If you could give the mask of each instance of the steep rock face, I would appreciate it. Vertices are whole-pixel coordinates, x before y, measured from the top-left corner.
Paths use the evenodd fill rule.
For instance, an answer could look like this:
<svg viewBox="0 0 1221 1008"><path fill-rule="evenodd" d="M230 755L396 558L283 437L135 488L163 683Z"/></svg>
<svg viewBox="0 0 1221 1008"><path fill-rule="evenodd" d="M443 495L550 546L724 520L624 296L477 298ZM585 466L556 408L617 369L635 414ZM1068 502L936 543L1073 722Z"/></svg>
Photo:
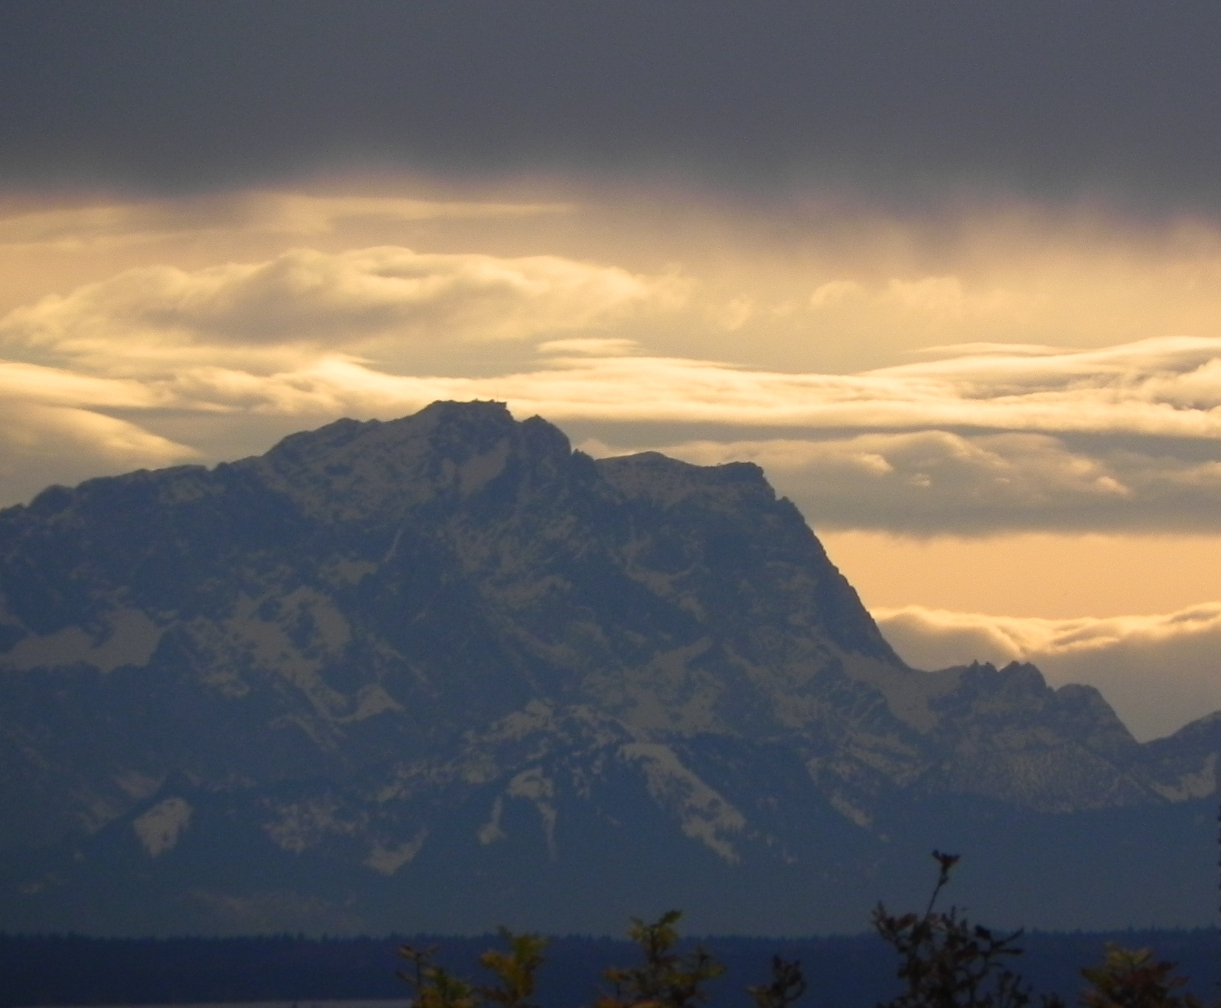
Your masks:
<svg viewBox="0 0 1221 1008"><path fill-rule="evenodd" d="M283 920L283 927L409 927L377 894L391 879L421 927L477 927L496 922L458 908L503 891L506 910L527 886L544 903L536 926L594 928L596 895L665 893L718 921L707 879L759 927L833 926L834 909L777 912L766 903L814 865L841 896L894 855L894 840L932 808L954 817L980 801L1024 815L1187 806L1216 792L1217 723L1208 720L1142 748L1092 689L1049 690L1035 668L977 666L926 674L903 666L792 505L776 497L755 465L691 466L653 453L594 462L538 417L518 423L497 403L441 403L394 423L343 421L286 439L264 456L231 464L144 472L46 491L29 506L0 512L0 750L4 798L0 848L14 859L2 884L16 897L4 926L242 928L242 920ZM570 889L598 876L587 907L574 909ZM106 888L105 879L128 880L128 904Z"/></svg>
<svg viewBox="0 0 1221 1008"><path fill-rule="evenodd" d="M1218 763L1221 758L1221 712L1216 712L1185 726L1172 736L1152 741L1146 745L1148 771L1152 789L1169 801L1184 801L1215 796L1221 776L1218 772Z"/></svg>
<svg viewBox="0 0 1221 1008"><path fill-rule="evenodd" d="M940 717L933 735L949 758L947 785L955 790L992 797L1046 811L1064 812L1144 803L1157 800L1140 770L1142 750L1099 693L1089 686L1069 685L1052 691L1034 665L1014 663L1002 669L979 664L961 669L955 690L938 698L935 705Z"/></svg>

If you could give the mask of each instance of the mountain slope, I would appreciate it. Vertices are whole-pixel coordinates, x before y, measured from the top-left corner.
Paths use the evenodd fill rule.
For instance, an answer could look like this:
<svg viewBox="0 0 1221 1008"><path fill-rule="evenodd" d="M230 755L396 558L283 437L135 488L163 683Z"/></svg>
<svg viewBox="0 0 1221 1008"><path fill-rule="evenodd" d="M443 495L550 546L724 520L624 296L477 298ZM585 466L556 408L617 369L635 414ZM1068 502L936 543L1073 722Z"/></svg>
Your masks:
<svg viewBox="0 0 1221 1008"><path fill-rule="evenodd" d="M955 836L993 851L1047 832L1064 863L1097 873L1117 869L1130 851L1099 857L1098 835L1194 820L1216 788L1217 719L1141 747L1091 688L1049 689L1032 666L916 672L900 662L793 506L777 498L755 465L692 466L653 453L594 462L538 417L518 423L497 403L441 403L393 423L343 421L286 439L264 456L226 465L141 472L43 492L31 505L0 512L0 661L5 911L0 927L101 930L476 929L526 914L531 926L585 931L610 926L660 900L688 906L704 926L758 931L860 926L880 886L901 886L927 838ZM1193 866L1199 857L1192 826L1178 833L1139 852ZM1166 904L1166 923L1189 923L1206 910L1190 885ZM1067 922L1105 926L1151 895L1133 891L1088 908L1112 917Z"/></svg>

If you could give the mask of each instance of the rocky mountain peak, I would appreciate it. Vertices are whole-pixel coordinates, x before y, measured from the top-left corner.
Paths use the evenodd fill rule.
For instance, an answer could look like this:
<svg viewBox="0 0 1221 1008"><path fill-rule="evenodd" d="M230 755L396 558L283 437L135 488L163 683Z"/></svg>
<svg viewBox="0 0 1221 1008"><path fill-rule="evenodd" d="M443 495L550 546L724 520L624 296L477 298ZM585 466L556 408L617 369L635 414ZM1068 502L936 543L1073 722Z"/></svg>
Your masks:
<svg viewBox="0 0 1221 1008"><path fill-rule="evenodd" d="M341 420L320 429L287 437L264 456L235 463L235 468L284 494L311 517L329 521L395 521L422 505L466 499L509 470L558 473L571 464L572 454L568 440L558 429L537 417L518 424L500 402L438 402L411 416L388 422Z"/></svg>
<svg viewBox="0 0 1221 1008"><path fill-rule="evenodd" d="M973 666L925 674L898 659L796 509L750 463L697 467L653 453L593 461L540 417L517 422L500 403L439 403L392 422L344 420L285 439L265 455L229 464L140 472L47 491L29 506L0 511L0 753L6 766L0 848L9 859L4 927L86 927L67 878L102 892L110 878L131 886L131 926L149 928L143 904L180 928L237 927L226 907L323 905L427 891L435 912L418 927L477 926L436 908L446 891L486 902L480 878L557 894L535 926L589 929L591 917L563 917L573 891L600 877L615 891L711 910L708 891L786 893L797 865L823 879L847 879L891 857L895 837L933 828L983 806L1034 824L1042 816L1179 808L1216 791L1218 722L1201 723L1157 744L1137 745L1095 690L1048 687L1034 666Z"/></svg>

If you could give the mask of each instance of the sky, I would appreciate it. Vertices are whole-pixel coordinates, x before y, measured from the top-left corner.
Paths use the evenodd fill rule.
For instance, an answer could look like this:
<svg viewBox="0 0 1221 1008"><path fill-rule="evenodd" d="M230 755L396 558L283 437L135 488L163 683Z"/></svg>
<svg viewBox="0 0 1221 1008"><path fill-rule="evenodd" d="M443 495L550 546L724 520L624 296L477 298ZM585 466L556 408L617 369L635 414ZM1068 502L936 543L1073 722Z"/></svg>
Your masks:
<svg viewBox="0 0 1221 1008"><path fill-rule="evenodd" d="M981 2L470 2L123 0L74 6L0 0L0 498L0 507L27 501L46 485L165 465L206 464L263 452L282 436L345 416L395 418L441 398L505 400L518 418L542 414L594 456L655 449L699 464L754 460L800 508L902 655L922 669L977 659L1036 662L1052 683L1096 684L1140 739L1163 735L1221 705L1221 373L1221 60L1221 7L1207 3Z"/></svg>

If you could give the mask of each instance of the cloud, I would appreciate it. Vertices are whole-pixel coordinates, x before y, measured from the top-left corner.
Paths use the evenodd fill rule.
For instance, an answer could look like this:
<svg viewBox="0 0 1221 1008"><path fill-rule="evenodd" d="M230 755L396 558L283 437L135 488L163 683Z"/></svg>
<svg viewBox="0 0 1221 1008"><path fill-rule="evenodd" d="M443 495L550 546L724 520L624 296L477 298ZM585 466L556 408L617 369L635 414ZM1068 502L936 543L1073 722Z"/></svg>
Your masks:
<svg viewBox="0 0 1221 1008"><path fill-rule="evenodd" d="M974 355L845 375L777 372L744 368L715 361L635 355L557 361L545 370L478 380L482 395L513 400L524 409L546 406L556 418L681 422L771 426L780 428L863 429L977 428L1062 434L1079 433L1221 438L1221 339L1166 338L1097 351L1038 356Z"/></svg>
<svg viewBox="0 0 1221 1008"><path fill-rule="evenodd" d="M520 415L540 414L558 422L708 424L770 428L775 436L748 440L691 440L651 446L702 465L744 458L758 462L819 527L883 529L914 535L981 535L1016 529L1215 530L1221 518L1221 340L1169 338L1098 350L1048 353L975 352L852 375L789 374L742 368L720 362L647 356L628 338L581 335L609 316L658 294L646 281L618 271L550 258L502 260L484 256L421 256L402 249L374 249L340 255L294 252L259 265L219 267L190 273L165 267L134 271L16 311L0 321L0 339L67 358L74 368L15 363L0 367L0 392L63 406L153 408L307 417L401 415L437 399L499 399ZM456 340L491 341L567 326L577 335L543 342L535 369L482 377L392 374L355 354L441 330Z"/></svg>
<svg viewBox="0 0 1221 1008"><path fill-rule="evenodd" d="M932 346L920 348L912 352L920 355L949 357L974 356L991 354L1007 356L1021 355L1026 356L1044 356L1074 353L1071 349L1040 344L999 343L997 342L978 342Z"/></svg>
<svg viewBox="0 0 1221 1008"><path fill-rule="evenodd" d="M814 310L824 309L846 301L859 299L865 295L865 288L857 281L840 279L828 281L818 286L812 293L809 300L809 306Z"/></svg>
<svg viewBox="0 0 1221 1008"><path fill-rule="evenodd" d="M30 401L51 406L72 406L98 408L153 408L170 405L175 401L172 394L147 383L137 381L93 376L65 369L49 367L22 362L0 360L0 401Z"/></svg>
<svg viewBox="0 0 1221 1008"><path fill-rule="evenodd" d="M9 308L155 261L189 271L225 263L263 263L295 244L333 253L380 245L403 245L421 252L490 252L508 260L550 251L575 262L614 264L637 276L660 276L673 264L690 283L685 307L639 331L614 333L638 339L656 355L721 360L778 371L854 373L894 363L921 346L988 347L1031 345L1098 347L1169 334L1216 336L1221 294L1221 228L1197 217L1134 223L1121 214L1011 200L911 212L825 196L758 206L674 186L615 185L606 179L521 177L510 186L483 187L481 199L412 199L383 193L454 193L455 181L401 176L332 178L310 191L243 191L154 200L65 205L65 194L7 200L0 222L0 303Z"/></svg>
<svg viewBox="0 0 1221 1008"><path fill-rule="evenodd" d="M905 390L911 403L928 405L930 417L944 408L945 422L987 427L1068 432L1124 432L1193 437L1216 437L1221 431L1221 339L1192 337L1164 337L1096 350L1046 354L969 354L933 361L900 365L867 372L867 378Z"/></svg>
<svg viewBox="0 0 1221 1008"><path fill-rule="evenodd" d="M1106 520L1111 512L1135 512L1142 517L1144 502L1101 461L1068 451L1059 440L1045 435L1009 434L973 437L937 430L902 434L869 434L830 440L776 440L741 442L690 442L664 447L664 453L701 465L719 464L735 460L755 461L765 469L777 489L793 499L812 523L821 528L880 528L918 534L953 533L963 535L1004 527L1045 526L1075 522L1090 528Z"/></svg>
<svg viewBox="0 0 1221 1008"><path fill-rule="evenodd" d="M747 323L756 312L757 307L753 299L743 296L738 296L724 304L709 306L706 313L709 320L714 324L730 332L739 330Z"/></svg>
<svg viewBox="0 0 1221 1008"><path fill-rule="evenodd" d="M1189 721L1221 709L1221 603L1210 603L1167 614L1103 618L1053 619L1003 617L910 606L896 609L878 609L873 612L884 635L902 656L913 666L932 669L979 660L1002 664L1012 661L1034 662L1054 687L1072 682L1097 686L1135 735L1143 740L1171 733Z"/></svg>
<svg viewBox="0 0 1221 1008"><path fill-rule="evenodd" d="M167 6L154 19L117 17L106 5L66 20L53 3L22 6L5 25L15 55L0 66L4 106L0 177L26 180L76 175L117 183L179 186L283 175L317 164L431 164L472 173L583 166L606 173L670 173L767 193L797 184L845 184L918 203L965 183L991 191L1006 183L1059 196L1104 187L1157 201L1216 204L1212 172L1221 144L1210 101L1221 79L1210 44L1221 26L1211 4L1163 4L1154 18L1135 5L896 5L880 20L858 4L774 5L762 19L753 4L579 5L558 18L548 7L482 3L456 11L447 5L354 4L338 19L327 5Z"/></svg>
<svg viewBox="0 0 1221 1008"><path fill-rule="evenodd" d="M637 351L639 344L634 340L623 338L578 337L569 339L549 340L538 345L537 350L546 354L602 357L607 356L627 356Z"/></svg>
<svg viewBox="0 0 1221 1008"><path fill-rule="evenodd" d="M919 352L920 342L962 347L957 352L992 353L1008 347L1021 354L1030 342L1026 335L1055 325L1062 331L1067 318L1073 317L1073 330L1080 327L1076 318L1082 302L1099 296L1103 282L1109 288L1111 279L1091 275L1087 290L1078 291L1076 301L1064 290L1057 289L1057 278L1040 275L1020 259L1025 249L1012 246L975 254L989 263L987 268L971 261L970 252L965 248L955 272L927 273L918 268L923 263L906 263L893 249L875 248L856 269L857 276L822 279L809 294L805 304L806 318L821 338L848 339L868 343L897 341L906 352ZM917 237L913 228L899 235L908 242ZM1088 265L1097 271L1096 261Z"/></svg>
<svg viewBox="0 0 1221 1008"><path fill-rule="evenodd" d="M403 222L518 217L573 213L577 208L571 203L560 203L421 200L395 197L321 196L268 191L248 194L240 199L238 217L245 229L293 235L313 235L329 233L341 222L361 218Z"/></svg>
<svg viewBox="0 0 1221 1008"><path fill-rule="evenodd" d="M97 412L104 409L149 410L172 402L172 394L136 381L108 379L19 362L0 361L0 506L25 500L51 483L74 484L87 478L195 460L200 454L193 448L150 432L136 423Z"/></svg>
<svg viewBox="0 0 1221 1008"><path fill-rule="evenodd" d="M426 221L524 217L575 212L575 205L564 203L421 200L395 197L321 196L279 191L248 191L173 200L149 200L127 203L101 203L26 212L0 217L0 247L39 248L80 251L162 240L170 236L234 233L311 237L330 233L343 223L361 219L403 223Z"/></svg>
<svg viewBox="0 0 1221 1008"><path fill-rule="evenodd" d="M1072 450L1061 438L1032 434L965 435L932 429L913 433L864 434L846 438L681 442L656 449L694 464L713 465L737 460L752 461L763 467L778 490L793 499L816 528L889 530L914 535L980 535L1005 530L1055 529L1065 531L1123 530L1216 530L1221 524L1221 461L1105 444L1091 446L1090 451ZM592 441L588 450L597 455L625 454L623 449Z"/></svg>
<svg viewBox="0 0 1221 1008"><path fill-rule="evenodd" d="M74 485L90 477L117 474L141 468L157 468L198 459L198 453L192 448L151 433L135 424L86 409L48 405L26 400L0 398L0 483L3 487L3 504L26 500L51 484Z"/></svg>
<svg viewBox="0 0 1221 1008"><path fill-rule="evenodd" d="M165 265L142 267L14 310L0 320L0 345L52 353L63 359L77 359L102 372L147 371L150 363L240 362L243 353L294 348L365 351L413 342L520 340L552 332L595 328L616 315L672 295L666 280L651 281L615 267L598 266L553 256L506 258L473 254L420 254L401 247L378 247L332 254L306 249L291 250L263 263L219 265L191 272ZM293 356L278 352L264 357L283 363Z"/></svg>
<svg viewBox="0 0 1221 1008"><path fill-rule="evenodd" d="M1045 356L971 356L845 375L789 373L742 368L716 361L643 355L558 357L534 371L475 379L453 378L403 379L404 388L429 385L441 393L503 399L522 410L542 412L554 419L722 424L824 429L923 429L969 428L1066 434L1147 435L1209 439L1221 437L1221 339L1167 339L1096 351Z"/></svg>
<svg viewBox="0 0 1221 1008"><path fill-rule="evenodd" d="M393 245L335 251L301 248L191 269L179 264L143 265L21 304L0 319L0 396L70 409L123 412L123 421L161 433L154 412L295 419L305 427L341 415L390 417L410 412L436 399L497 399L520 415L538 414L629 451L643 425L653 429L648 445L694 461L756 460L819 527L887 530L909 535L988 535L1010 530L1216 530L1221 510L1221 336L1166 336L1086 349L992 338L995 322L1049 301L1044 267L1023 287L1027 240L1014 273L936 269L840 274L772 297L757 287L690 274L682 264L635 271L574 256L423 252ZM148 226L243 228L287 234L321 234L347 220L554 216L567 205L536 202L436 202L374 197L248 193L123 207L81 208L0 220L0 236L52 241L85 231L115 235ZM841 341L836 316L876 311L889 327L930 336L919 360L850 372L762 366L760 326L811 326L805 342ZM1205 231L1195 261L1182 234L1167 239L1168 277L1198 288L1221 260L1221 236ZM982 241L981 262L995 251L995 223L982 238L962 237L946 255L950 266ZM172 425L172 442L194 443L186 422ZM1128 277L1133 256L1124 253L1115 276ZM980 338L946 342L975 325ZM1082 260L1075 245L1065 264Z"/></svg>

